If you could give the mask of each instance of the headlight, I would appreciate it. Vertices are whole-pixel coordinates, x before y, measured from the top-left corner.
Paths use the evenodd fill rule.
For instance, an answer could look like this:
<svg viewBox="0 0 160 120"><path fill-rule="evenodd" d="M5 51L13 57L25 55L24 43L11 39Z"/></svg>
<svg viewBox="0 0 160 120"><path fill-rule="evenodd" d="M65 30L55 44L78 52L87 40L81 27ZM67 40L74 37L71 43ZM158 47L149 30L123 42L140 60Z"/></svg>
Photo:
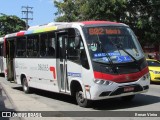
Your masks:
<svg viewBox="0 0 160 120"><path fill-rule="evenodd" d="M156 71L152 70L150 71L153 72L155 74L160 74L160 71Z"/></svg>
<svg viewBox="0 0 160 120"><path fill-rule="evenodd" d="M140 79L145 80L146 80L150 78L150 74L149 73L145 75Z"/></svg>
<svg viewBox="0 0 160 120"><path fill-rule="evenodd" d="M103 85L110 85L114 82L111 81L99 79L95 79L94 81L96 84Z"/></svg>

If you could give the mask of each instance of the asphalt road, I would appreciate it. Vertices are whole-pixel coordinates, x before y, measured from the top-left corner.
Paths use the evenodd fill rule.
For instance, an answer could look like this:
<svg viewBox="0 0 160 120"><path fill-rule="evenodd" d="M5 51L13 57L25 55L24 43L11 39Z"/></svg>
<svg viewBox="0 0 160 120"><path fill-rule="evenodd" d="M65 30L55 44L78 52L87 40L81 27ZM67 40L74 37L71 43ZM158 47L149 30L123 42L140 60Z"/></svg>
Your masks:
<svg viewBox="0 0 160 120"><path fill-rule="evenodd" d="M58 111L103 111L101 112L108 111L151 111L160 111L160 83L158 84L151 84L150 87L149 91L146 93L136 95L132 102L129 102L127 103L123 101L119 98L110 99L98 101L94 101L91 107L89 108L85 108L79 107L76 103L75 99L74 99L70 96L46 91L35 89L33 89L31 93L26 95L35 99L39 101L48 105L49 106L54 108ZM21 87L13 83L11 83L7 82L7 84L17 91L23 92ZM147 117L148 118L142 117L138 118L136 117L130 118L124 117L119 118L117 117L118 120L124 119L123 120L127 119L134 120L143 120L150 119ZM88 118L81 116L83 117L77 117L74 119L79 120L85 120L98 119L95 117L86 117ZM151 119L154 120L158 120L160 119L156 117L152 117ZM107 119L111 120L113 119L114 120L117 118L108 118ZM106 118L101 117L101 119L102 119L106 120ZM91 114L95 113L96 112L91 112Z"/></svg>
<svg viewBox="0 0 160 120"><path fill-rule="evenodd" d="M85 108L79 107L76 103L75 99L70 96L56 93L41 90L33 89L31 93L32 94L27 94L31 97L39 101L44 103L57 109L57 111L95 111L100 110L125 111L144 111L148 110L155 111L160 111L160 84L151 84L150 87L149 91L146 93L136 95L132 102L127 103L123 101L119 98L110 99L98 101L94 101L94 102L90 108ZM22 88L20 87L14 87L14 89L18 89L16 90L22 91Z"/></svg>

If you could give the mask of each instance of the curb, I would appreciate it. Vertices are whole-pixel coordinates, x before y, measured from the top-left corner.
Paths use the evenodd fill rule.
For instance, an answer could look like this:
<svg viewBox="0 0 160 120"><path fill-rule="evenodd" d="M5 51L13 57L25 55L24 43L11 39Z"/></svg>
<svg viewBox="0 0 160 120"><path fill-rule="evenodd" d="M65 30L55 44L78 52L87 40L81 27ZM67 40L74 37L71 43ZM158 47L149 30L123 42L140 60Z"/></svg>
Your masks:
<svg viewBox="0 0 160 120"><path fill-rule="evenodd" d="M3 84L4 83L0 83L1 87L2 88L4 92L7 96L9 100L13 106L13 109L17 110L17 109L14 103L6 90Z"/></svg>
<svg viewBox="0 0 160 120"><path fill-rule="evenodd" d="M15 112L16 110L17 112L17 109L11 98L6 90L4 86L4 83L0 83L0 95L2 95L2 89L4 93L7 97L8 99L8 100L11 104ZM25 119L18 117L15 119L21 120L25 120ZM6 118L2 118L2 120L4 119ZM13 117L13 119L14 119L14 118ZM11 118L11 120L12 120L12 119Z"/></svg>
<svg viewBox="0 0 160 120"><path fill-rule="evenodd" d="M36 100L36 99L33 98L13 89L8 85L4 82L3 81L1 82L0 83L2 87L2 88L9 99L9 100L13 106L13 108L16 112L17 111L24 113L23 112L33 113L34 111L37 112L42 112L42 115L44 111L48 112L47 111L51 112L54 111L51 115L54 117L48 117L50 116L44 117L27 117L23 118L21 117L16 117L20 119L17 120L33 120L31 119L36 120L34 119L39 120L53 120L51 119L56 120L54 119L63 120L73 120L73 118L69 117L64 117L65 115L64 113L60 111L55 111L57 110L47 105L46 104Z"/></svg>

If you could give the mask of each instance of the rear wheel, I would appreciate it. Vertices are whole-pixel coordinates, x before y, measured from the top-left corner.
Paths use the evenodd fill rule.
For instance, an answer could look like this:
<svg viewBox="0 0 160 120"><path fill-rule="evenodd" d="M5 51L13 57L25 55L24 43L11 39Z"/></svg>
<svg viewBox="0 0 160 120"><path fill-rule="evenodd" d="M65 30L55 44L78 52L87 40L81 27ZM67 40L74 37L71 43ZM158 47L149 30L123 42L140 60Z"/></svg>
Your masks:
<svg viewBox="0 0 160 120"><path fill-rule="evenodd" d="M86 99L85 97L84 99L84 94L82 90L82 89L79 88L76 92L76 100L79 106L82 107L89 107L91 103L91 101Z"/></svg>
<svg viewBox="0 0 160 120"><path fill-rule="evenodd" d="M30 92L30 88L29 88L27 79L24 77L23 80L22 87L23 85L23 90L25 93L29 93Z"/></svg>
<svg viewBox="0 0 160 120"><path fill-rule="evenodd" d="M122 99L123 100L127 102L132 101L130 100L134 100L132 99L136 96L134 95L128 95L130 96L125 96L121 97Z"/></svg>

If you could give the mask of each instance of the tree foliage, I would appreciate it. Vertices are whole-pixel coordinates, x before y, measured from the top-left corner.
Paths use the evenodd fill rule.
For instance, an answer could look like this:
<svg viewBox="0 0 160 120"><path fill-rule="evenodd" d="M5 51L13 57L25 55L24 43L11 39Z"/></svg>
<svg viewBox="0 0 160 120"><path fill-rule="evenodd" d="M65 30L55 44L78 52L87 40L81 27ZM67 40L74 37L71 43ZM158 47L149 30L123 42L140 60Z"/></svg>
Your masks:
<svg viewBox="0 0 160 120"><path fill-rule="evenodd" d="M128 15L125 21L124 22L130 26L134 31L139 38L141 44L150 43L154 44L159 43L160 36L159 38L158 35L158 31L154 31L160 26L160 21L159 23L160 17L159 15L159 19L158 17L158 13L160 15L160 13L156 12L157 11L159 11L160 12L160 1L158 4L158 0L128 0L126 12L127 10L128 14ZM156 25L153 24L157 23L156 24Z"/></svg>
<svg viewBox="0 0 160 120"><path fill-rule="evenodd" d="M57 21L64 21L62 22L68 21L72 22L73 21L95 20L105 20L121 22L128 24L134 31L142 44L145 44L146 42L155 43L159 42L160 38L160 31L159 33L160 27L160 4L159 0L84 0L62 0L60 1L54 0L54 4L57 8L58 9L56 13L55 13L58 17L54 20Z"/></svg>
<svg viewBox="0 0 160 120"><path fill-rule="evenodd" d="M20 30L24 30L25 28L25 22L16 16L12 15L9 16L4 14L1 14L0 17L0 36L5 36L7 34L20 31Z"/></svg>
<svg viewBox="0 0 160 120"><path fill-rule="evenodd" d="M56 0L54 0L54 3L58 10L55 14L55 15L59 15L59 17L57 17L56 21L62 22L61 21L65 22L70 21L70 22L73 21L78 21L86 18L82 18L84 17L83 10L83 8L87 8L86 6L86 4L87 6L86 1L82 0L64 0L63 2L59 2Z"/></svg>

